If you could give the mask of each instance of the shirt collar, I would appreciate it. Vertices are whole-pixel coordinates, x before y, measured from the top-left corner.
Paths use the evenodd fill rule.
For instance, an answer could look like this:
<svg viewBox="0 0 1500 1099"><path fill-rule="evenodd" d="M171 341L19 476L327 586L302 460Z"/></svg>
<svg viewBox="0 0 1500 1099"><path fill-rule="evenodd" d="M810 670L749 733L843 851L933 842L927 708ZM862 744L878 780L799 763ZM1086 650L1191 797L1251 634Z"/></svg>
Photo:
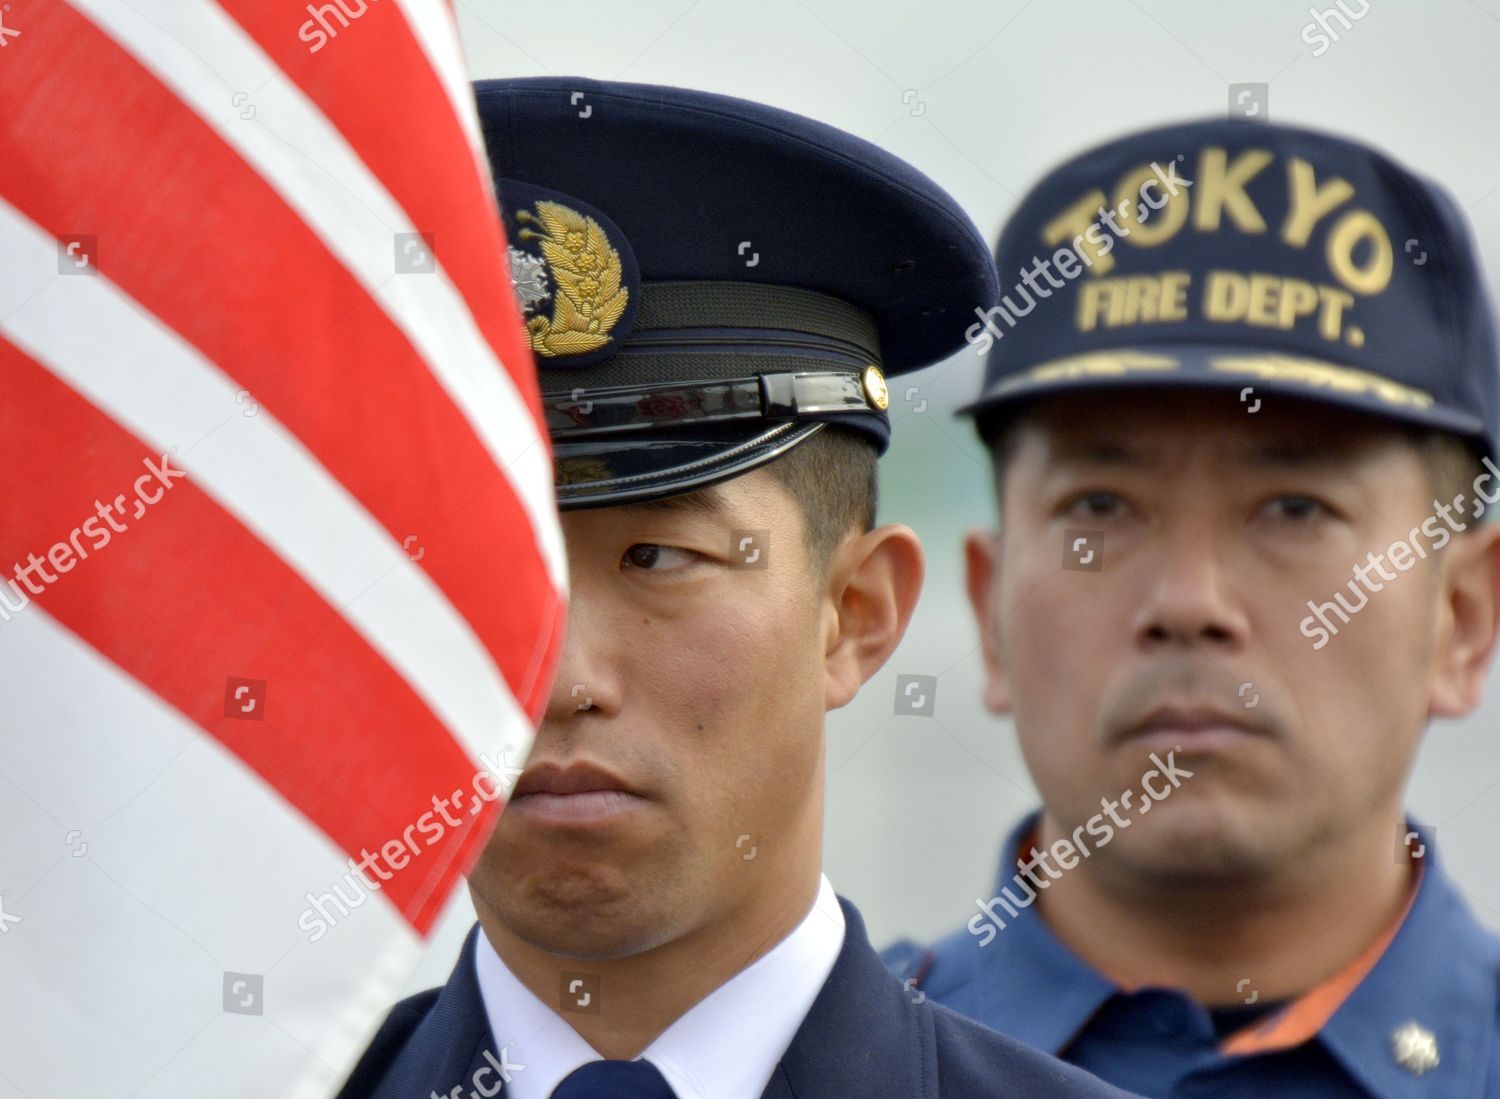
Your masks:
<svg viewBox="0 0 1500 1099"><path fill-rule="evenodd" d="M796 928L765 954L700 1001L656 1038L641 1055L661 1071L680 1099L759 1099L778 1063L828 977L844 943L845 918L827 877L822 875L816 900ZM511 972L481 932L476 945L476 972L483 1003L497 1047L507 1047L507 1058L525 1065L507 1086L507 1099L547 1099L563 1078L583 1064L602 1058L558 1012L531 993Z"/></svg>
<svg viewBox="0 0 1500 1099"><path fill-rule="evenodd" d="M1482 1093L1496 1031L1495 975L1500 946L1472 917L1453 882L1439 869L1433 836L1419 825L1412 825L1420 840L1421 875L1408 911L1386 948L1318 1032L1318 1039L1373 1096L1385 1099L1462 1099ZM1119 988L1067 949L1030 905L1010 917L986 950L979 951L978 1008L972 1013L1002 1032L1057 1056ZM1412 1022L1434 1035L1440 1069L1420 1076L1399 1064L1392 1049L1395 1032ZM1013 877L1021 843L1032 834L1041 814L1033 813L1006 837L998 885L1025 899Z"/></svg>
<svg viewBox="0 0 1500 1099"><path fill-rule="evenodd" d="M1483 1093L1496 1033L1495 975L1500 955L1496 940L1476 922L1452 881L1439 868L1433 835L1421 826L1410 825L1418 836L1423 875L1409 913L1384 954L1320 1032L1320 1039L1354 1077L1379 1099L1463 1099ZM1420 1076L1398 1063L1392 1048L1395 1033L1412 1022L1433 1035L1439 1060L1437 1068Z"/></svg>
<svg viewBox="0 0 1500 1099"><path fill-rule="evenodd" d="M1113 983L1081 960L1058 939L1039 916L1033 903L1021 908L1012 902L1018 913L1012 918L1002 907L998 913L1006 922L986 949L978 951L981 976L977 983L981 1007L972 1013L998 1031L1056 1056L1118 988ZM1024 902L1027 894L1015 877L1020 845L1033 831L1041 815L1037 811L1026 818L1006 837L995 895L1008 888L1008 897Z"/></svg>

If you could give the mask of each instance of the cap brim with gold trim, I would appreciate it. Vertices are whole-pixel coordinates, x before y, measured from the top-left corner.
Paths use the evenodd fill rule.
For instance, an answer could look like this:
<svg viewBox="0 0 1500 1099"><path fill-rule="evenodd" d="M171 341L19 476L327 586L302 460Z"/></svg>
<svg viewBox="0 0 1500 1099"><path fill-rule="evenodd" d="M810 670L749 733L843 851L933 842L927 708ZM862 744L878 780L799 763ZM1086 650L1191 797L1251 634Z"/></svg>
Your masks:
<svg viewBox="0 0 1500 1099"><path fill-rule="evenodd" d="M967 319L996 300L993 263L983 239L951 197L915 169L867 142L803 117L747 101L677 88L550 78L477 82L475 90L508 238L512 276L532 347L556 466L559 504L565 508L621 504L693 490L754 469L832 424L863 433L883 452L889 440L887 376L929 365L963 348Z"/></svg>
<svg viewBox="0 0 1500 1099"><path fill-rule="evenodd" d="M1341 138L1283 125L1217 120L1161 128L1111 142L1061 165L1031 190L1007 224L996 251L1003 296L970 327L970 341L987 352L985 387L967 408L984 435L1027 402L1088 389L1187 386L1238 390L1246 401L1283 394L1451 432L1492 453L1500 414L1500 366L1490 302L1462 213L1445 191L1375 150Z"/></svg>
<svg viewBox="0 0 1500 1099"><path fill-rule="evenodd" d="M1257 402L1283 396L1320 402L1380 417L1393 418L1481 440L1489 428L1473 411L1437 403L1432 394L1382 376L1328 361L1253 350L1242 346L1156 345L1097 351L1051 360L997 382L981 399L959 411L978 415L983 436L1031 400L1073 393L1112 389L1173 388L1214 389L1234 393L1237 406L1252 411L1260 406Z"/></svg>

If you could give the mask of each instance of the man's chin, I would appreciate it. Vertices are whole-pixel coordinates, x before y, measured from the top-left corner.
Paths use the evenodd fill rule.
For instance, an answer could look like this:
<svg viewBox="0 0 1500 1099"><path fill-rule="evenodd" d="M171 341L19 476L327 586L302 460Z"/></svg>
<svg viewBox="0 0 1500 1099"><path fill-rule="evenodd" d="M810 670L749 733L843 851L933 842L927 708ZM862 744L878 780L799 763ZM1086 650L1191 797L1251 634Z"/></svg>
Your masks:
<svg viewBox="0 0 1500 1099"><path fill-rule="evenodd" d="M529 935L524 927L515 928L519 936L536 948L556 957L586 962L608 961L642 955L671 939L671 934L662 934L661 922L643 921L630 927L613 924L588 923L561 928L554 923L538 924Z"/></svg>
<svg viewBox="0 0 1500 1099"><path fill-rule="evenodd" d="M1273 830L1269 826L1275 817L1263 807L1248 806L1237 798L1197 796L1155 803L1149 815L1135 819L1130 828L1115 835L1116 859L1131 873L1151 876L1160 885L1173 881L1183 885L1211 886L1217 883L1235 884L1273 872L1280 860Z"/></svg>
<svg viewBox="0 0 1500 1099"><path fill-rule="evenodd" d="M539 948L561 956L601 959L631 955L651 948L673 936L674 916L661 888L654 886L654 876L613 865L583 862L529 866L512 859L503 878L488 881L479 886L486 904L512 933Z"/></svg>

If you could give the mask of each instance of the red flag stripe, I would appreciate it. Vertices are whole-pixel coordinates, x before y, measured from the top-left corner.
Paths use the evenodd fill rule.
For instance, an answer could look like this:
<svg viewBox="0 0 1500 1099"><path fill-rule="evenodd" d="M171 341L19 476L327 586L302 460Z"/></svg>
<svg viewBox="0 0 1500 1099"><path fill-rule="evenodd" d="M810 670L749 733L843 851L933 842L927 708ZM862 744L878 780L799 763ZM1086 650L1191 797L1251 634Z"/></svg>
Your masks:
<svg viewBox="0 0 1500 1099"><path fill-rule="evenodd" d="M433 807L432 798L471 787L475 766L434 715L337 612L189 479L161 489L160 478L145 485L158 502L133 506L136 478L150 476L143 460L158 456L9 342L0 338L0 387L14 398L0 403L0 490L7 518L0 526L0 561L25 568L34 560L54 563L26 572L40 594L16 587L4 592L8 607L17 607L19 591L225 746L281 793L354 859L399 838ZM383 887L390 900L421 933L472 854L472 826L489 822L483 812L454 827ZM265 681L260 721L225 717L230 677ZM372 771L385 777L381 798L367 798L356 777ZM107 527L97 505L126 495L124 514ZM74 439L91 440L86 454L69 448ZM301 751L304 738L316 738L317 752Z"/></svg>
<svg viewBox="0 0 1500 1099"><path fill-rule="evenodd" d="M521 324L513 292L494 257L505 254L498 223L488 208L492 202L487 173L481 177L472 145L418 42L383 24L404 22L400 8L372 3L345 28L331 15L319 23L310 17L305 23L321 31L325 21L334 32L314 54L301 36L288 34L286 6L271 0L225 0L221 5L340 131L418 227L434 234L437 257L464 297L496 355L511 362L528 352L518 343ZM392 113L371 100L370 91L391 71L409 75L402 89L403 111ZM534 379L524 377L528 407L536 408ZM545 433L545 425L537 415L538 433Z"/></svg>
<svg viewBox="0 0 1500 1099"><path fill-rule="evenodd" d="M21 96L44 79L69 86L70 95L47 98L14 124L22 145L40 159L61 158L71 170L41 179L26 157L0 161L0 193L57 236L98 230L98 268L230 374L306 443L399 542L413 536L423 546L423 565L476 630L528 712L539 713L538 671L556 646L559 624L552 605L515 599L514 592L552 591L551 576L520 513L514 492L449 396L433 379L403 334L278 195L200 120L99 30L66 8L53 8L31 26L26 50L0 69L0 97ZM225 292L261 308L241 313L203 306ZM427 471L434 467L447 472L436 492ZM161 241L192 241L195 247L162 249ZM239 212L232 222L211 215L224 207ZM183 284L200 286L199 296L182 293ZM341 366L358 363L357 378ZM343 318L328 329L327 316Z"/></svg>
<svg viewBox="0 0 1500 1099"><path fill-rule="evenodd" d="M496 722L515 729L530 723L474 631L404 549L269 412L237 405L235 384L104 278L51 278L34 291L38 271L51 271L57 262L55 241L0 199L0 251L10 262L0 269L0 302L23 301L21 309L0 305L0 332L128 431L163 453L173 447L195 482L342 613L378 653L410 683L455 736L475 754L494 748ZM87 326L71 323L75 316L88 316Z"/></svg>
<svg viewBox="0 0 1500 1099"><path fill-rule="evenodd" d="M536 410L513 384L504 362L498 362L442 270L438 279L391 279L390 226L413 229L382 183L348 149L344 137L273 67L250 39L210 0L187 0L150 20L106 0L74 0L139 62L159 77L265 178L360 279L366 291L383 302L475 428L492 456L517 487L555 587L564 585L561 539L555 527L546 436L537 430ZM275 105L276 140L249 140L256 129L226 122L221 107L223 85L217 74L204 74L200 61L210 61L219 71L245 74ZM538 644L532 666L521 678L525 696L555 645ZM513 331L518 350L508 361L528 379L530 358L518 327ZM304 161L314 157L325 163L323 176L338 182L310 187ZM494 205L489 199L468 204L478 217L487 216L498 236ZM345 213L355 206L377 214L378 222ZM442 286L442 292L412 294L412 288ZM370 263L371 233L377 246L374 268ZM508 292L501 298L507 308L515 309ZM407 33L406 24L391 24L391 28ZM399 114L406 97L389 112ZM489 259L504 261L498 250ZM179 56L186 48L192 61Z"/></svg>

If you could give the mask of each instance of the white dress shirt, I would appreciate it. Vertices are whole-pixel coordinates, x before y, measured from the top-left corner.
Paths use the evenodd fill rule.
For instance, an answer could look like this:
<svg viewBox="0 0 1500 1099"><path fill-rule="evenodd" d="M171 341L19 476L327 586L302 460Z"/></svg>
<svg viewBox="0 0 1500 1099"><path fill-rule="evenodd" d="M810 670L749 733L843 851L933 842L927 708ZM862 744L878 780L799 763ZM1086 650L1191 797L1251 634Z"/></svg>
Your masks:
<svg viewBox="0 0 1500 1099"><path fill-rule="evenodd" d="M655 1064L680 1099L758 1099L833 968L843 944L846 922L828 878L822 875L816 900L799 925L773 948L689 1009L650 1044L640 1057ZM506 1092L508 1099L547 1099L565 1077L587 1062L603 1059L556 1010L533 995L509 970L481 930L476 943L477 978L497 1053L503 1046L512 1070Z"/></svg>

